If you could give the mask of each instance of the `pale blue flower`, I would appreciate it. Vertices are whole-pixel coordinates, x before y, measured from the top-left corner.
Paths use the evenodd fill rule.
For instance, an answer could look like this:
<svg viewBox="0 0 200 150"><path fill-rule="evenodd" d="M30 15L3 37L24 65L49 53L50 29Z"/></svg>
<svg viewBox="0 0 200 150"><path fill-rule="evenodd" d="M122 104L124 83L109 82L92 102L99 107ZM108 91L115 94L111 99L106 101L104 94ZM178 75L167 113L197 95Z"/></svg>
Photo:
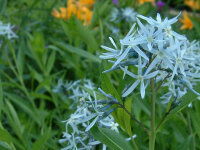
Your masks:
<svg viewBox="0 0 200 150"><path fill-rule="evenodd" d="M155 71L150 73L150 71L154 68L148 69L147 70L144 74L142 70L142 65L141 58L139 55L138 64L138 75L136 75L133 73L129 71L124 69L125 68L121 68L126 74L136 79L136 81L123 93L122 97L125 97L129 95L139 84L140 82L140 91L142 99L145 97L145 87L144 80L148 80L154 77L158 74L159 71Z"/></svg>

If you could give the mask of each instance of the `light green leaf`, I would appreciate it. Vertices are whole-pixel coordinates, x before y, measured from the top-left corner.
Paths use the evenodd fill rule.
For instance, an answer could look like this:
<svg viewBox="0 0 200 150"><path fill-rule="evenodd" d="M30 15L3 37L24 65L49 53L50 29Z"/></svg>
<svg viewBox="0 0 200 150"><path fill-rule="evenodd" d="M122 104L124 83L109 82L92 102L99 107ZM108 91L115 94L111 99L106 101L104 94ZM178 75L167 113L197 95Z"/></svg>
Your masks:
<svg viewBox="0 0 200 150"><path fill-rule="evenodd" d="M114 98L115 96L116 100L121 101L121 97L118 93L114 86L112 84L107 74L103 74L102 72L101 77L101 84L103 91L104 91L109 94L111 94Z"/></svg>
<svg viewBox="0 0 200 150"><path fill-rule="evenodd" d="M9 145L9 144L5 142L0 140L0 149L3 150L15 150L15 147L13 145Z"/></svg>
<svg viewBox="0 0 200 150"><path fill-rule="evenodd" d="M115 150L133 150L133 149L130 144L131 143L127 142L123 136L116 132L106 128L99 128L96 126L92 126L94 127L90 130L93 136L96 140L98 140L110 148L110 149Z"/></svg>
<svg viewBox="0 0 200 150"><path fill-rule="evenodd" d="M123 115L124 123L126 131L128 134L128 135L132 137L131 121L131 118L129 114L123 110ZM125 101L125 106L128 111L131 112L133 98L131 97Z"/></svg>
<svg viewBox="0 0 200 150"><path fill-rule="evenodd" d="M55 60L56 55L56 51L52 51L49 57L48 61L46 65L48 66L46 66L47 70L46 68L47 72L48 75L51 71L53 67Z"/></svg>
<svg viewBox="0 0 200 150"><path fill-rule="evenodd" d="M9 144L13 141L12 140L11 136L7 130L0 128L0 140L5 142Z"/></svg>
<svg viewBox="0 0 200 150"><path fill-rule="evenodd" d="M71 45L66 44L62 42L54 42L57 47L66 52L68 52L73 53L86 58L95 62L96 62L100 63L101 61L98 57L80 48L71 46Z"/></svg>

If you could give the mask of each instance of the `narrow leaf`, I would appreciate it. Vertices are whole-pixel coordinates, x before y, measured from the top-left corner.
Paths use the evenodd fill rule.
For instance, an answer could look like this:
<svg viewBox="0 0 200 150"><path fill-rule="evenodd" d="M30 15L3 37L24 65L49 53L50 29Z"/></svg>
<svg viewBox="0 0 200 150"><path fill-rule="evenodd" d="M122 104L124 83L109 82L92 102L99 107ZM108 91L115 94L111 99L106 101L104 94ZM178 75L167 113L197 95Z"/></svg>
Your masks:
<svg viewBox="0 0 200 150"><path fill-rule="evenodd" d="M74 47L70 45L60 42L54 42L55 44L56 45L61 49L66 52L68 52L73 53L86 58L95 62L96 62L100 63L101 61L98 57L80 48L76 47Z"/></svg>
<svg viewBox="0 0 200 150"><path fill-rule="evenodd" d="M116 132L106 128L99 128L96 126L95 126L90 130L92 134L95 139L100 141L111 149L114 150L133 150L133 149L129 143L127 142L123 136Z"/></svg>

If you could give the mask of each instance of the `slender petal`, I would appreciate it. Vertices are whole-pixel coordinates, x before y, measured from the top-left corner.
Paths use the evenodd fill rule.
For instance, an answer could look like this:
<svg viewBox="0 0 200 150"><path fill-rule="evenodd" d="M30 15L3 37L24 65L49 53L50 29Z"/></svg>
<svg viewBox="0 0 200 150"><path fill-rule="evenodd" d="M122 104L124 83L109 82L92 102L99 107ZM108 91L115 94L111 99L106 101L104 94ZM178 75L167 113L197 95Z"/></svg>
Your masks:
<svg viewBox="0 0 200 150"><path fill-rule="evenodd" d="M118 59L114 64L112 67L112 68L119 64L127 55L131 48L129 46L124 52Z"/></svg>
<svg viewBox="0 0 200 150"><path fill-rule="evenodd" d="M144 82L142 80L140 87L140 91L142 99L144 98L145 94L145 89Z"/></svg>
<svg viewBox="0 0 200 150"><path fill-rule="evenodd" d="M123 93L122 97L125 97L129 95L138 85L140 81L138 80L136 80L129 89L124 92L126 93Z"/></svg>

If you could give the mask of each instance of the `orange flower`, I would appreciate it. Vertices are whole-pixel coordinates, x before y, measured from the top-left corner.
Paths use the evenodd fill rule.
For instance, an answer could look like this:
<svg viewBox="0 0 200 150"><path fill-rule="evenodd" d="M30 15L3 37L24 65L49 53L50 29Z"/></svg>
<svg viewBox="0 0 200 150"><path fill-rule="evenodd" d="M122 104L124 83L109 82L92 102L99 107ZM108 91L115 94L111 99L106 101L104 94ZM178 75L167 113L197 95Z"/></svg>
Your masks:
<svg viewBox="0 0 200 150"><path fill-rule="evenodd" d="M190 7L191 9L200 10L199 0L185 0L184 3L186 5Z"/></svg>
<svg viewBox="0 0 200 150"><path fill-rule="evenodd" d="M190 29L190 31L193 27L193 24L191 20L188 16L186 11L184 11L183 15L184 13L184 18L179 20L183 23L183 24L180 29L182 30L186 29Z"/></svg>
<svg viewBox="0 0 200 150"><path fill-rule="evenodd" d="M61 7L60 9L60 13L54 8L52 13L51 13L54 17L60 19L58 18L63 18L65 20L67 16L66 17L67 11L68 10L64 7Z"/></svg>
<svg viewBox="0 0 200 150"><path fill-rule="evenodd" d="M50 14L59 19L61 16L59 12L54 8L52 13Z"/></svg>
<svg viewBox="0 0 200 150"><path fill-rule="evenodd" d="M60 9L61 13L61 17L65 20L67 16L67 9L65 7L61 7Z"/></svg>
<svg viewBox="0 0 200 150"><path fill-rule="evenodd" d="M76 14L77 13L77 9L75 5L73 4L69 5L68 4L67 10L66 14L67 12L67 17L68 19L73 15L71 14Z"/></svg>
<svg viewBox="0 0 200 150"><path fill-rule="evenodd" d="M81 3L84 5L93 5L95 1L93 0L80 0L80 4Z"/></svg>
<svg viewBox="0 0 200 150"><path fill-rule="evenodd" d="M91 5L95 4L94 3L94 0L68 0L67 3L67 8L63 7L60 8L61 13L60 13L55 9L53 9L52 15L57 18L61 18L61 17L65 20L67 17L68 19L73 15L74 15L80 20L84 21L84 25L89 24L90 24L90 23L92 16L93 13L92 12L90 9Z"/></svg>
<svg viewBox="0 0 200 150"><path fill-rule="evenodd" d="M146 2L151 2L153 5L154 1L155 0L138 0L139 4L140 5L141 5Z"/></svg>
<svg viewBox="0 0 200 150"><path fill-rule="evenodd" d="M87 22L89 25L92 17L93 12L92 12L88 9L87 8L83 10L85 12L83 18L85 20L84 24L85 26Z"/></svg>

